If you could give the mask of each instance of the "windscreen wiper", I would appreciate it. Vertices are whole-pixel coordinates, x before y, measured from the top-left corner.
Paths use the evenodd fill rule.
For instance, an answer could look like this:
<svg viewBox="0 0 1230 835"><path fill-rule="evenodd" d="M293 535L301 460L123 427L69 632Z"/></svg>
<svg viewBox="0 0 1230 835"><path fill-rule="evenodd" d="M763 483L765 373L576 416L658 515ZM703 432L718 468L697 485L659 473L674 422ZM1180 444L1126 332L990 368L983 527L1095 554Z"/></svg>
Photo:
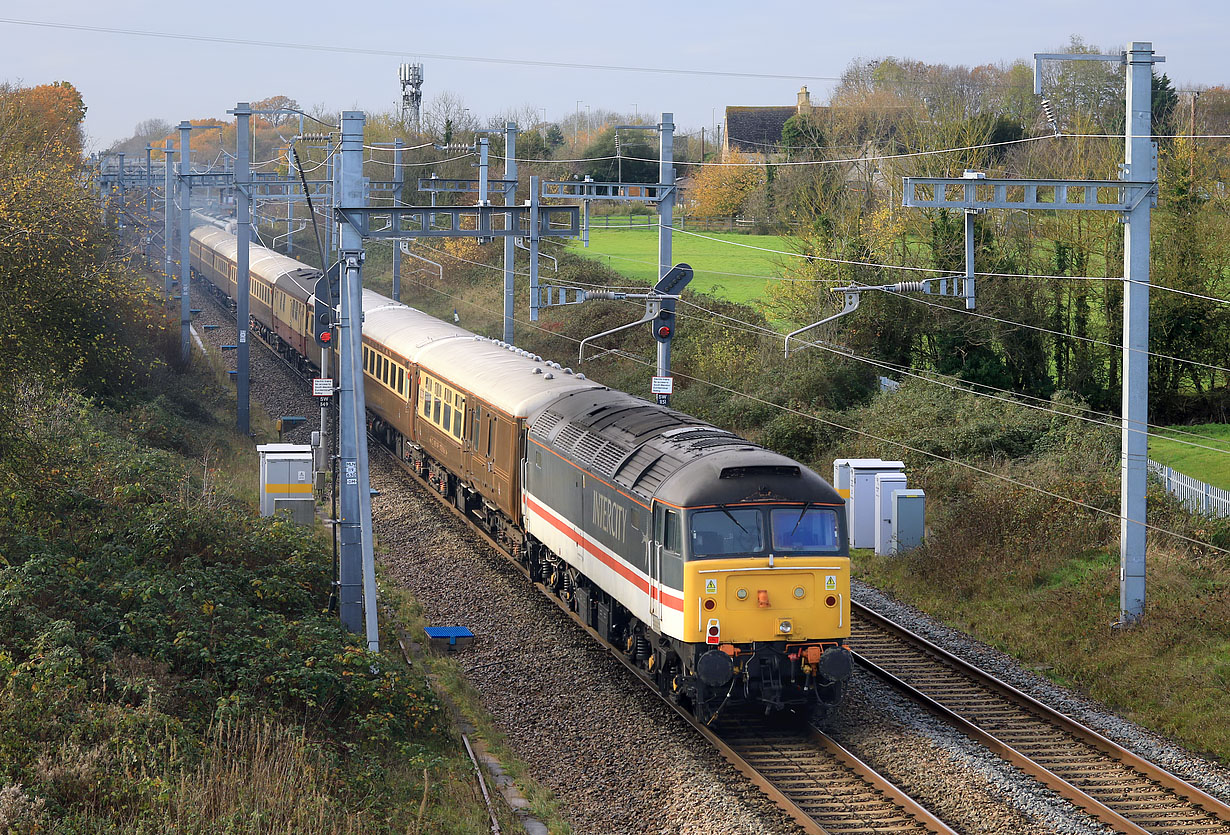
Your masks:
<svg viewBox="0 0 1230 835"><path fill-rule="evenodd" d="M804 506L795 524L790 533L791 537L794 534L812 503L808 503L804 505Z"/></svg>
<svg viewBox="0 0 1230 835"><path fill-rule="evenodd" d="M725 505L718 504L718 508L738 526L741 531L750 536L750 532L745 528L738 521L730 512Z"/></svg>

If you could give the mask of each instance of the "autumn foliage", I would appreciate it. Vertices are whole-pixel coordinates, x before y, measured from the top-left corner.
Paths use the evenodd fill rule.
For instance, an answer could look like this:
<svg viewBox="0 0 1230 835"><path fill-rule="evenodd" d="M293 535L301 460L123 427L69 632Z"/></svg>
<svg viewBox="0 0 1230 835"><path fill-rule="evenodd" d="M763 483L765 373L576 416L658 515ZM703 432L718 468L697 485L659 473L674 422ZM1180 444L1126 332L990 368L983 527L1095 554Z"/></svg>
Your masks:
<svg viewBox="0 0 1230 835"><path fill-rule="evenodd" d="M144 356L162 329L160 314L148 305L143 282L111 249L111 242L103 226L98 201L84 176L80 148L80 126L85 110L79 93L67 82L31 88L0 87L0 332L5 342L0 354L0 383L33 373L72 382L91 392L113 392L135 381L149 363Z"/></svg>
<svg viewBox="0 0 1230 835"><path fill-rule="evenodd" d="M734 217L741 212L748 197L765 183L766 176L764 167L757 165L750 155L737 151L732 151L725 156L722 165L710 165L701 169L689 191L695 214L712 217Z"/></svg>

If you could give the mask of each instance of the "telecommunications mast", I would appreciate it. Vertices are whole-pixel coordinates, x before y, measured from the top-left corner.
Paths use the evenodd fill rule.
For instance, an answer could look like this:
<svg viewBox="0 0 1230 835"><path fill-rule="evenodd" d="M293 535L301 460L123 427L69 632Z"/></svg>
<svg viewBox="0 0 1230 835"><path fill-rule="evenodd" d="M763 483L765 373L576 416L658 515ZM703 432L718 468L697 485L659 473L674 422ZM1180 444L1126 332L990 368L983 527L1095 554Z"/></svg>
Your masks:
<svg viewBox="0 0 1230 835"><path fill-rule="evenodd" d="M412 120L416 136L420 131L420 107L422 99L423 64L400 64L399 76L403 92L402 105L402 119L406 122L408 115Z"/></svg>

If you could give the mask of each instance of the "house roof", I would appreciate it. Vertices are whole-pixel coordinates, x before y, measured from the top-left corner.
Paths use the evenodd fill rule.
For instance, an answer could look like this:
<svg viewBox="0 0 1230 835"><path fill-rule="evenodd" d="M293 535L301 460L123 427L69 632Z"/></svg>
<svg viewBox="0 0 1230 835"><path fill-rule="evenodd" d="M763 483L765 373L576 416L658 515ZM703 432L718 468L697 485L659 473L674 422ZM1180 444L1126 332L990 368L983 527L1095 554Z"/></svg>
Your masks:
<svg viewBox="0 0 1230 835"><path fill-rule="evenodd" d="M726 148L756 153L764 153L780 143L785 122L799 112L797 106L727 106L726 111Z"/></svg>

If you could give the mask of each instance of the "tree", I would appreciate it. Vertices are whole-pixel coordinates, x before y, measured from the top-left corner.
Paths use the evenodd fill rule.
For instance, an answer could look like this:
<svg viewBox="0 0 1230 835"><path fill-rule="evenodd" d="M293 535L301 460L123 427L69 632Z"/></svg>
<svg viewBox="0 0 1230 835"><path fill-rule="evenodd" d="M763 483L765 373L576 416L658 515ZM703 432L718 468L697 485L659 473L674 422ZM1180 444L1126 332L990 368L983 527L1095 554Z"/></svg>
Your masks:
<svg viewBox="0 0 1230 835"><path fill-rule="evenodd" d="M0 145L9 145L15 149L34 150L44 146L47 150L79 156L82 145L81 125L87 109L78 90L66 80L30 88L16 88L6 85L0 86L0 96L3 100L6 119Z"/></svg>
<svg viewBox="0 0 1230 835"><path fill-rule="evenodd" d="M1152 117L1151 121L1152 131L1155 135L1162 135L1174 133L1173 117L1178 103L1178 95L1165 72L1159 77L1155 71L1152 76L1151 91Z"/></svg>
<svg viewBox="0 0 1230 835"><path fill-rule="evenodd" d="M567 142L559 125L554 123L549 126L546 135L546 143L553 150L562 146Z"/></svg>
<svg viewBox="0 0 1230 835"><path fill-rule="evenodd" d="M754 163L750 155L737 151L730 151L723 164L717 165L712 164L702 167L700 173L696 175L689 190L695 213L704 216L733 218L740 213L752 194L765 185L767 179L764 166Z"/></svg>
<svg viewBox="0 0 1230 835"><path fill-rule="evenodd" d="M799 113L787 119L783 127L781 145L788 159L806 160L819 158L825 143L825 139L818 116L813 113Z"/></svg>
<svg viewBox="0 0 1230 835"><path fill-rule="evenodd" d="M626 132L619 135L619 148L617 156L615 129L608 127L601 131L596 139L585 148L581 155L588 161L579 165L578 173L588 175L598 182L613 182L620 181L628 183L657 183L659 179L659 167L656 150L643 138L644 132L638 131L632 133Z"/></svg>
<svg viewBox="0 0 1230 835"><path fill-rule="evenodd" d="M252 103L251 108L258 111L274 111L287 109L294 110L301 110L300 105L292 98L282 95L275 95ZM273 127L278 127L294 118L298 118L294 114L283 112L277 112L262 117Z"/></svg>
<svg viewBox="0 0 1230 835"><path fill-rule="evenodd" d="M520 132L517 138L516 157L523 159L541 159L546 157L549 153L546 142L538 131L533 129Z"/></svg>

